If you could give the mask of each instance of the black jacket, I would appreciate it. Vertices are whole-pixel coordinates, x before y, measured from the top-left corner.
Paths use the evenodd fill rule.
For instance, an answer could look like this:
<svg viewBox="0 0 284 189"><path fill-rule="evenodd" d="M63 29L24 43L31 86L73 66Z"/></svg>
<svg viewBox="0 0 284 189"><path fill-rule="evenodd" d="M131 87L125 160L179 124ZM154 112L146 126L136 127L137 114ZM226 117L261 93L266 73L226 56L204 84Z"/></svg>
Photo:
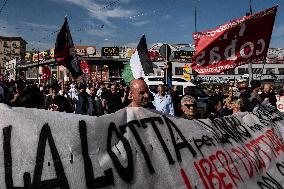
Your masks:
<svg viewBox="0 0 284 189"><path fill-rule="evenodd" d="M257 105L262 103L261 97L258 95L253 94L251 89L249 89L247 90L242 93L241 93L240 97L243 99L244 103L244 111L247 111L252 112L255 106L257 106Z"/></svg>
<svg viewBox="0 0 284 189"><path fill-rule="evenodd" d="M272 103L270 104L276 107L276 104L277 100L274 92L270 92L266 93L264 92L260 94L261 100L262 98L262 102L265 98L268 98L270 103Z"/></svg>

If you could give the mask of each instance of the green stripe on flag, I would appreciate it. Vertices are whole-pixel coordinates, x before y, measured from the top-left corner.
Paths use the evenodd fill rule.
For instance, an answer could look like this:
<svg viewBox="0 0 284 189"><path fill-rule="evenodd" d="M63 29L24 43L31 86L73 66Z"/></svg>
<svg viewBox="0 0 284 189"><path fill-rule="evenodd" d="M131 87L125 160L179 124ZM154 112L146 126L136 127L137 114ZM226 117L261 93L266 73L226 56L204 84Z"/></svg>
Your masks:
<svg viewBox="0 0 284 189"><path fill-rule="evenodd" d="M130 62L128 62L124 67L124 69L122 73L122 77L126 84L129 85L130 83L134 78L134 76L133 76L130 64Z"/></svg>

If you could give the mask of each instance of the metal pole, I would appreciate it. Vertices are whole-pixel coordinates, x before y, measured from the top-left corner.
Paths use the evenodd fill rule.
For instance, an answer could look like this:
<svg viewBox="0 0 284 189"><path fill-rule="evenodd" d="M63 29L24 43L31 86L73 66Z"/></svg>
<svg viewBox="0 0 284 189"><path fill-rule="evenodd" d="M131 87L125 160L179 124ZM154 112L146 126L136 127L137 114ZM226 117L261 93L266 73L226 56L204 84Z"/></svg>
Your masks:
<svg viewBox="0 0 284 189"><path fill-rule="evenodd" d="M95 68L96 74L96 81L98 81L98 66L96 64Z"/></svg>
<svg viewBox="0 0 284 189"><path fill-rule="evenodd" d="M166 68L164 72L165 72L165 76L166 80L165 83L167 86L168 82L168 67L167 54L167 43L166 46L166 51L165 49L166 53L165 51L166 57L165 56L166 64Z"/></svg>
<svg viewBox="0 0 284 189"><path fill-rule="evenodd" d="M194 15L195 21L194 19L195 27L195 34L197 31L197 5L196 4L198 3L195 2L195 8L194 6L195 9L194 14L195 12L195 17Z"/></svg>
<svg viewBox="0 0 284 189"><path fill-rule="evenodd" d="M249 76L249 86L251 86L251 82L253 79L252 64L252 62L250 62L248 66ZM252 12L252 0L249 1L250 5L249 3L250 7L250 15L254 14Z"/></svg>
<svg viewBox="0 0 284 189"><path fill-rule="evenodd" d="M38 53L37 61L37 65L38 69L37 73L38 87L40 85L40 81L39 72L39 50L38 48L37 55Z"/></svg>
<svg viewBox="0 0 284 189"><path fill-rule="evenodd" d="M102 58L101 56L100 68L101 80L102 83Z"/></svg>

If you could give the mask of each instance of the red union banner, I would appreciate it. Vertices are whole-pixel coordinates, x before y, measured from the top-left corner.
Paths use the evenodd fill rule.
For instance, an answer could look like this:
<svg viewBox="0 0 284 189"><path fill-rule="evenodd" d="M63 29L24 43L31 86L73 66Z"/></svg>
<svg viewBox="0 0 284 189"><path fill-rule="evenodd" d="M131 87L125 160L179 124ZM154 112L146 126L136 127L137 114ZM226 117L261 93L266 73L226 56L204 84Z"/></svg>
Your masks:
<svg viewBox="0 0 284 189"><path fill-rule="evenodd" d="M220 26L216 29L203 32L198 32L193 34L193 38L195 43L196 52L193 61L192 68L200 74L214 74L222 72L253 61L265 60L267 53L273 28L275 17L277 10L277 5L264 11L235 20Z"/></svg>

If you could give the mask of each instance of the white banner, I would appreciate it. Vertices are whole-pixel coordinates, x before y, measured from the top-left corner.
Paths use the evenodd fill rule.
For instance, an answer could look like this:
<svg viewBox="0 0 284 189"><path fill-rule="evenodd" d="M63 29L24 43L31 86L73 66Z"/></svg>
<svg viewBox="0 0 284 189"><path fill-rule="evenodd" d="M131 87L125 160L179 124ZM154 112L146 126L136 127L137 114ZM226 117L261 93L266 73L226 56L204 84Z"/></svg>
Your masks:
<svg viewBox="0 0 284 189"><path fill-rule="evenodd" d="M141 108L127 108L110 115L99 117L100 118L33 109L11 108L0 103L0 125L2 133L0 139L0 188L31 188L35 189L44 188L78 189L91 188L154 188L163 189L167 188L204 189L225 189L229 188L250 189L275 188L280 189L284 187L284 148L282 136L284 125L284 118L281 113L267 106L261 106L255 109L253 113L242 113L220 119L210 120L186 120L181 118L169 117L156 112Z"/></svg>

